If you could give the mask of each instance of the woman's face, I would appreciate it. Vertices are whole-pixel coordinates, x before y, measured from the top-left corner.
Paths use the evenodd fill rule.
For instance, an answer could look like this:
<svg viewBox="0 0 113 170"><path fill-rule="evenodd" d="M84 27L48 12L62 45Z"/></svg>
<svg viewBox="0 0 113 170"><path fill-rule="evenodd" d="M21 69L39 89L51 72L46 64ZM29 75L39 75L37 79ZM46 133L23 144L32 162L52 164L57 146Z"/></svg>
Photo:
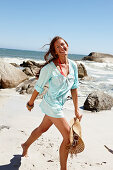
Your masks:
<svg viewBox="0 0 113 170"><path fill-rule="evenodd" d="M63 57L67 55L68 53L68 46L63 39L58 39L57 42L56 40L54 44L55 52L59 57Z"/></svg>

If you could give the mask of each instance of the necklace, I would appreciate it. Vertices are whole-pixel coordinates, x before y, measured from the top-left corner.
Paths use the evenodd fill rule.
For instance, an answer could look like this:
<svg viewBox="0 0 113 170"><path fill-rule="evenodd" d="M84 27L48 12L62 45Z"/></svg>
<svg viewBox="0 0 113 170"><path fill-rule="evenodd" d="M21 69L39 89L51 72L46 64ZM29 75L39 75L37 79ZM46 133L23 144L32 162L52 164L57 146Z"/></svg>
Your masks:
<svg viewBox="0 0 113 170"><path fill-rule="evenodd" d="M62 67L60 59L58 57L59 67L60 65L61 74L66 77L62 69Z"/></svg>

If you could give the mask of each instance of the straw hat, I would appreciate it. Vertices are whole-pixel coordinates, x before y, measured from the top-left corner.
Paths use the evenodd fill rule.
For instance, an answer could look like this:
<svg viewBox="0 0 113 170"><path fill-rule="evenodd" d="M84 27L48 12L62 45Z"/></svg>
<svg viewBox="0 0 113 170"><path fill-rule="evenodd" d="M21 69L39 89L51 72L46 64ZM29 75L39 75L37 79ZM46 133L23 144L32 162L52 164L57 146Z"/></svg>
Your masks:
<svg viewBox="0 0 113 170"><path fill-rule="evenodd" d="M81 128L79 120L77 118L73 118L70 122L71 129L70 132L70 143L68 147L68 150L72 157L74 155L72 154L76 154L79 153L83 151L85 147L84 143L81 137Z"/></svg>

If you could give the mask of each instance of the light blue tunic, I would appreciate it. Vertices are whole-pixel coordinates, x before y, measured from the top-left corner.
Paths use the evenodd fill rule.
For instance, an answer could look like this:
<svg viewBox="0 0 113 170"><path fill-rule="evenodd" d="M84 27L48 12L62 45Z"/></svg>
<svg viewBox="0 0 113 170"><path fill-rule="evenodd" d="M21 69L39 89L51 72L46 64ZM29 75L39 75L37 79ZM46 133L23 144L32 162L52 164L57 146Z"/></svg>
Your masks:
<svg viewBox="0 0 113 170"><path fill-rule="evenodd" d="M39 78L36 83L35 88L39 93L40 94L42 93L46 84L49 83L49 87L47 93L44 95L42 100L39 106L41 107L42 112L51 117L60 118L64 117L64 114L62 110L63 108L63 106L69 94L70 89L76 89L78 86L78 73L77 66L75 62L69 59L68 58L69 64L69 75L68 73L67 77L63 76L57 68L55 64L52 62L51 62L42 68L40 73Z"/></svg>

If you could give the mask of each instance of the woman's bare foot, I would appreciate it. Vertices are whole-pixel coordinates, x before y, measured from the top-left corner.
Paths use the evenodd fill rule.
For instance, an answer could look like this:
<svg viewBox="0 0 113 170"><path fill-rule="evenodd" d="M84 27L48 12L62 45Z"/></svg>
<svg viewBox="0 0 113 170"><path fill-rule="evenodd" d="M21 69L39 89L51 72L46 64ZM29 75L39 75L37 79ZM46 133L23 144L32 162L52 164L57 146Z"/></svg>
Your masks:
<svg viewBox="0 0 113 170"><path fill-rule="evenodd" d="M22 156L25 157L23 156L27 157L28 155L27 156L28 148L25 144L21 144L21 146L23 149L23 150Z"/></svg>

